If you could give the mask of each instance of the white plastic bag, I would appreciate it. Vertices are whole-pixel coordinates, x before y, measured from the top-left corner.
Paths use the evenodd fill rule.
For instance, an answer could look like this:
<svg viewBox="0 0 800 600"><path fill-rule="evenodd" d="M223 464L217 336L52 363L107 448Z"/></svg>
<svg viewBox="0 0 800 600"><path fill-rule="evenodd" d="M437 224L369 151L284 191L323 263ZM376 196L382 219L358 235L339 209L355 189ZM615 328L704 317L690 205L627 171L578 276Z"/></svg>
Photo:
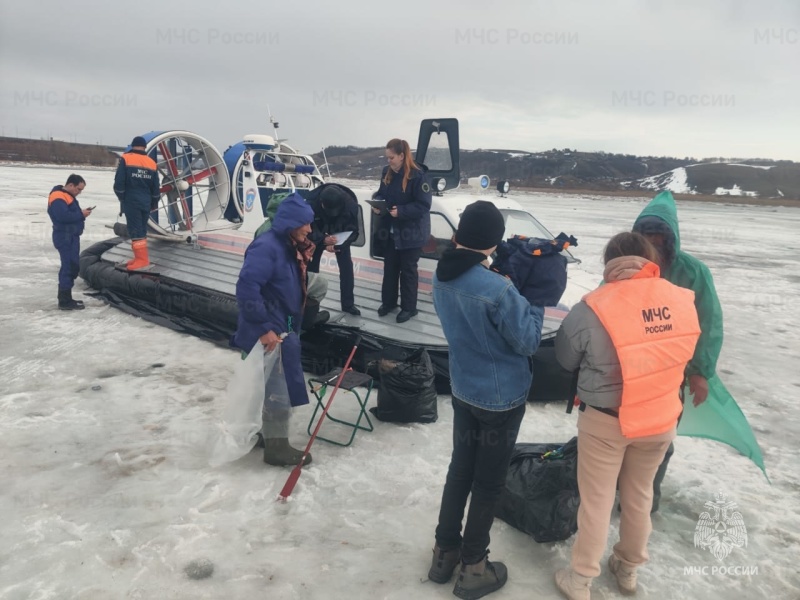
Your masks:
<svg viewBox="0 0 800 600"><path fill-rule="evenodd" d="M227 389L228 400L221 420L217 422L211 436L209 465L215 466L234 461L248 453L254 446L257 432L262 428L262 408L264 400L266 377L270 375L281 356L280 343L273 352L265 353L261 342L257 341L245 360L239 360Z"/></svg>

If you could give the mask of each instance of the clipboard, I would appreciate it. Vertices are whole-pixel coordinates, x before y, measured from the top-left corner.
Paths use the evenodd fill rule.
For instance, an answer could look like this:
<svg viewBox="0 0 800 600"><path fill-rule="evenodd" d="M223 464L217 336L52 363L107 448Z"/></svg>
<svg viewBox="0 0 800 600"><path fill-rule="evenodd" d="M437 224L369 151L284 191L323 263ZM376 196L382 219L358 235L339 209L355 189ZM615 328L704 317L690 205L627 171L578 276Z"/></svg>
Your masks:
<svg viewBox="0 0 800 600"><path fill-rule="evenodd" d="M383 216L388 214L388 208L386 200L365 200L369 205L380 210L380 215Z"/></svg>

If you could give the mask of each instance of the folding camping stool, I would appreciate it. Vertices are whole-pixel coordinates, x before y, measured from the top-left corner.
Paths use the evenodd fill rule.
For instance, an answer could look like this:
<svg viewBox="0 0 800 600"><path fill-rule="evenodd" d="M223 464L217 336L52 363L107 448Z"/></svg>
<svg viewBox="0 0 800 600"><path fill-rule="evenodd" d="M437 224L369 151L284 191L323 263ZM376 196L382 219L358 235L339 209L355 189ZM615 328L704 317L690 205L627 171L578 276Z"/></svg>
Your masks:
<svg viewBox="0 0 800 600"><path fill-rule="evenodd" d="M330 420L352 430L349 438L346 442L342 442L327 438L317 434L317 438L339 446L349 446L353 441L358 430L372 432L374 428L367 412L367 406L374 382L370 376L360 372L350 370L345 374L339 387L340 391L350 392L356 398L359 408L359 412L355 422L333 417L330 409L325 417ZM307 428L308 435L312 434L312 427L315 423L318 411L324 411L325 404L323 401L329 387L333 390L342 368L336 368L324 375L310 378L308 382L310 390L316 400L316 404ZM366 394L363 399L356 390L358 388L366 388ZM366 425L361 425L362 419L366 419Z"/></svg>

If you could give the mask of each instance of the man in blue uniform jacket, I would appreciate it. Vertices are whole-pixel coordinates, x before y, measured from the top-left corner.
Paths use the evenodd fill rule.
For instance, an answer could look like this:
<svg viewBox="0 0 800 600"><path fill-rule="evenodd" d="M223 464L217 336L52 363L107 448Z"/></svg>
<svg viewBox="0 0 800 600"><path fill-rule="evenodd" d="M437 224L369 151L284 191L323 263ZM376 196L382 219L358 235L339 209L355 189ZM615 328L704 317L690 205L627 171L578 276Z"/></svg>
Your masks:
<svg viewBox="0 0 800 600"><path fill-rule="evenodd" d="M308 202L314 211L315 218L312 224L312 232L309 237L316 244L316 250L309 268L311 272L318 273L323 252L327 250L335 255L339 272L340 286L340 299L342 311L355 316L361 315L360 310L355 306L354 293L354 272L350 246L359 236L358 204L356 195L347 187L333 183L327 183L317 188L308 195ZM348 238L337 245L331 234L347 232L352 232Z"/></svg>
<svg viewBox="0 0 800 600"><path fill-rule="evenodd" d="M313 208L298 194L294 193L287 197L278 208L271 228L253 240L246 251L236 288L236 295L239 309L237 330L231 340L232 345L249 353L259 340L268 352L281 343L281 361L285 378L279 376L277 369L268 379L262 413L264 446L264 462L274 465L296 465L304 453L290 446L288 440L290 408L308 403L300 355L301 347L299 336L306 295L306 270L316 247L308 238L314 216ZM310 453L303 464L312 462Z"/></svg>
<svg viewBox="0 0 800 600"><path fill-rule="evenodd" d="M131 150L122 155L117 168L114 183L114 191L121 203L122 210L125 215L134 255L134 259L125 264L128 270L141 269L150 265L146 239L147 223L151 210L157 208L160 193L158 171L155 161L146 154L146 140L140 135L131 140Z"/></svg>
<svg viewBox="0 0 800 600"><path fill-rule="evenodd" d="M56 185L49 194L47 211L53 225L53 232L52 237L53 243L59 254L61 264L58 276L58 305L60 310L79 310L84 308L84 304L73 299L71 293L74 283L79 271L80 237L84 229L84 221L91 213L92 209L81 209L76 197L84 190L86 184L84 178L76 174L70 174L65 185Z"/></svg>

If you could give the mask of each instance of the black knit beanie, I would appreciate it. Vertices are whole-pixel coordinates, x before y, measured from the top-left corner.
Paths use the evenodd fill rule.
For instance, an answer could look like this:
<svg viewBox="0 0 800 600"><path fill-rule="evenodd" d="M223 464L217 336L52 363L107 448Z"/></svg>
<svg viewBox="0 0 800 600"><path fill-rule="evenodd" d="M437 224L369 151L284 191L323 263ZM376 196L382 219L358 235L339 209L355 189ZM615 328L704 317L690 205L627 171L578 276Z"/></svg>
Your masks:
<svg viewBox="0 0 800 600"><path fill-rule="evenodd" d="M456 233L456 241L459 245L476 250L485 250L496 246L502 241L505 230L505 224L502 214L494 204L487 201L479 200L467 206L461 216Z"/></svg>

